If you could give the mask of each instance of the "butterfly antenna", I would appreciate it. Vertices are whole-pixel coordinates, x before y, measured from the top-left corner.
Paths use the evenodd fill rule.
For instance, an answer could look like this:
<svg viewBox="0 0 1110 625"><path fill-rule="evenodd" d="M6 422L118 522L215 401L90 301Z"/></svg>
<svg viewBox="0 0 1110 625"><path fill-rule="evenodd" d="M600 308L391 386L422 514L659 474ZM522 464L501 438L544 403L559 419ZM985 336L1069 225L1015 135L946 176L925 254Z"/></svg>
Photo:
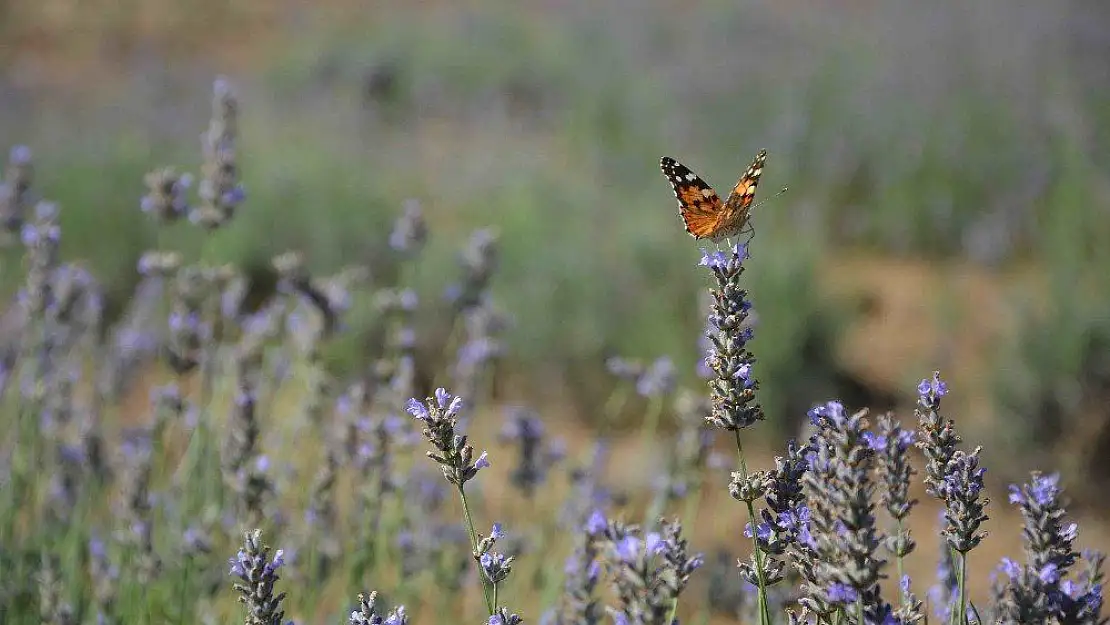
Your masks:
<svg viewBox="0 0 1110 625"><path fill-rule="evenodd" d="M782 195L788 191L788 187L785 186L769 198L766 198L757 203L748 210L753 210L761 206Z"/></svg>
<svg viewBox="0 0 1110 625"><path fill-rule="evenodd" d="M788 187L785 186L772 196L761 201L753 205L749 210L753 210L774 199L780 196L788 191ZM756 232L750 221L745 226L745 230L741 231L743 232L751 233L745 242L745 245L749 244L754 238Z"/></svg>

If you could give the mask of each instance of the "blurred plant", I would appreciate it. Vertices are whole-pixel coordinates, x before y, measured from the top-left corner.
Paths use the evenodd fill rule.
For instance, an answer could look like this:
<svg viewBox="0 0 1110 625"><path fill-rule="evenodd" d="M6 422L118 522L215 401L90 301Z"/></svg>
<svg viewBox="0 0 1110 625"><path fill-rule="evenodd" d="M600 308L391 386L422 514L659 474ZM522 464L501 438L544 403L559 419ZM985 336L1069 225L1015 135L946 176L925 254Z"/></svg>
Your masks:
<svg viewBox="0 0 1110 625"><path fill-rule="evenodd" d="M545 446L545 434L543 422L534 410L524 407L508 408L504 425L499 435L499 442L518 445L518 462L509 477L511 483L526 499L530 499L535 495L536 491L545 481L549 472L565 455L565 450L559 441L550 442Z"/></svg>
<svg viewBox="0 0 1110 625"><path fill-rule="evenodd" d="M0 233L6 236L0 237L0 245L9 240L7 235L18 234L22 228L25 216L35 202L32 187L34 172L32 153L29 147L20 145L11 148L6 169L0 187Z"/></svg>
<svg viewBox="0 0 1110 625"><path fill-rule="evenodd" d="M92 582L92 599L96 620L101 623L112 623L115 610L114 606L118 595L118 583L120 575L120 568L111 562L108 556L107 546L105 542L94 535L90 540L88 546L88 572Z"/></svg>
<svg viewBox="0 0 1110 625"><path fill-rule="evenodd" d="M167 167L149 172L144 179L149 193L141 198L140 205L142 212L149 214L161 225L170 224L191 211L188 203L187 192L193 182L190 174L179 174L172 168Z"/></svg>
<svg viewBox="0 0 1110 625"><path fill-rule="evenodd" d="M1110 474L1105 452L1110 449L1110 416L1104 408L1110 393L1110 365L1104 355L1110 345L1110 326L1104 318L1105 303L1060 293L1053 296L1046 311L1037 312L1021 308L1013 340L1006 342L997 357L1005 365L994 379L994 399L999 410L998 419L1007 423L1005 448L1028 460L1008 468L1016 472L1058 456L1068 464L1065 468L1090 474L1093 480L1076 482L1075 488L1087 488L1087 482L1096 489ZM1070 453L1057 454L1063 445Z"/></svg>
<svg viewBox="0 0 1110 625"><path fill-rule="evenodd" d="M78 621L73 608L65 598L61 582L57 576L56 565L49 556L44 555L38 577L39 591L39 614L44 625L76 625Z"/></svg>
<svg viewBox="0 0 1110 625"><path fill-rule="evenodd" d="M163 564L155 550L154 535L155 531L151 489L153 452L150 430L138 429L129 433L121 448L124 466L120 470L122 489L117 515L121 525L115 532L116 539L124 553L128 555L127 560L135 564L128 568L128 573L133 576L132 582L142 586L152 582L158 575Z"/></svg>
<svg viewBox="0 0 1110 625"><path fill-rule="evenodd" d="M408 619L404 606L398 606L387 613L383 618L376 610L377 591L371 591L368 595L360 593L358 597L359 608L351 613L348 621L349 625L407 625Z"/></svg>
<svg viewBox="0 0 1110 625"><path fill-rule="evenodd" d="M701 556L688 556L686 540L681 536L681 523L664 521L661 532L641 533L638 527L625 525L619 522L609 521L604 532L607 552L606 567L618 600L618 607L608 609L617 622L651 625L667 625L673 622L679 599L689 580L690 575L703 564Z"/></svg>
<svg viewBox="0 0 1110 625"><path fill-rule="evenodd" d="M208 230L219 228L231 220L236 210L245 198L245 192L239 180L237 145L239 104L235 90L227 78L221 77L216 79L213 86L212 115L208 129L202 136L203 159L198 194L203 204L191 210L189 217L192 222Z"/></svg>
<svg viewBox="0 0 1110 625"><path fill-rule="evenodd" d="M603 608L597 593L601 570L602 541L609 527L608 522L600 510L594 510L585 523L576 534L576 544L573 552L568 558L564 566L564 580L563 593L553 620L556 625L582 624L595 625L601 622L603 617Z"/></svg>
<svg viewBox="0 0 1110 625"><path fill-rule="evenodd" d="M702 483L713 440L713 432L705 421L710 411L709 400L685 390L680 392L675 402L675 409L679 425L674 444L670 446L667 455L665 472L658 476L652 501L645 516L645 525L652 528L666 506L685 499L686 503L683 519L688 523L694 519L700 502Z"/></svg>

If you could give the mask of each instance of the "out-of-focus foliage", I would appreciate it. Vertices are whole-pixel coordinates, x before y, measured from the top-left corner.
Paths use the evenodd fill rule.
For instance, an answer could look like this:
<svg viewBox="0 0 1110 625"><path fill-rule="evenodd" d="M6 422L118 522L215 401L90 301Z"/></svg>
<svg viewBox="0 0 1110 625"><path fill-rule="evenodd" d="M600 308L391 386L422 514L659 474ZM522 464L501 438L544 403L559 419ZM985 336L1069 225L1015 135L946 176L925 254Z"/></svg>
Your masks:
<svg viewBox="0 0 1110 625"><path fill-rule="evenodd" d="M1053 274L1089 273L1097 311L1110 290L1101 278L1110 230L1107 173L1110 121L1105 108L1110 79L1101 61L1110 51L1110 17L1098 2L1075 0L1043 6L943 1L923 5L796 2L692 3L570 0L566 2L348 5L339 1L289 13L257 3L200 3L189 12L156 3L113 12L94 11L93 4L59 2L53 12L24 4L6 6L9 74L0 80L0 137L34 145L41 160L40 185L64 207L65 255L86 259L109 288L111 313L132 287L134 261L157 241L133 211L142 175L153 161L189 166L195 133L207 112L195 94L213 69L234 65L253 114L243 120L241 167L254 205L229 230L203 242L204 257L258 266L288 246L304 250L312 266L327 270L357 258L377 277L394 271L377 250L386 236L391 215L405 198L418 198L439 232L454 234L489 222L501 233L503 270L494 289L515 299L515 359L545 365L543 378L519 381L592 405L606 392L600 365L609 352L648 357L666 351L688 375L700 354L688 337L702 322L696 298L695 247L680 231L672 198L654 164L662 153L678 157L725 189L759 147L770 149L761 198L788 184L791 191L755 209L763 268L752 287L756 304L784 311L761 322L769 339L753 345L763 364L781 374L782 394L806 402L862 383L838 368L832 355L845 323L820 287L845 247L910 257L962 259L998 267L1031 263ZM434 244L412 279L429 289L456 251ZM173 242L199 252L202 243L184 227ZM780 418L797 411L769 393L769 410ZM922 307L944 306L944 292L922 299ZM96 67L83 82L64 69ZM353 367L359 355L346 352L333 360ZM10 294L13 275L5 270L0 280ZM1064 352L1072 370L1083 365Z"/></svg>

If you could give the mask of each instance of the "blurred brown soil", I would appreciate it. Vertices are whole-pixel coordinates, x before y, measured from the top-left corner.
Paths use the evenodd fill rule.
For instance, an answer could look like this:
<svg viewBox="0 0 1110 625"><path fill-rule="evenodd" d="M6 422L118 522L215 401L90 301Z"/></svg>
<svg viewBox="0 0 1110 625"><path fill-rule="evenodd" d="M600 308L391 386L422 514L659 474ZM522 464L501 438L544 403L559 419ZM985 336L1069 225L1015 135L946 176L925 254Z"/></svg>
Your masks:
<svg viewBox="0 0 1110 625"><path fill-rule="evenodd" d="M1007 295L1015 285L1037 286L1038 278L1033 270L1001 272L961 262L928 262L861 255L840 256L820 265L820 278L830 293L863 303L861 313L839 347L839 359L866 383L907 395L930 369L939 369L947 380L958 380L959 391L946 400L959 414L982 420L991 414L990 384L986 369L992 350L1013 326L1014 318L1007 304Z"/></svg>

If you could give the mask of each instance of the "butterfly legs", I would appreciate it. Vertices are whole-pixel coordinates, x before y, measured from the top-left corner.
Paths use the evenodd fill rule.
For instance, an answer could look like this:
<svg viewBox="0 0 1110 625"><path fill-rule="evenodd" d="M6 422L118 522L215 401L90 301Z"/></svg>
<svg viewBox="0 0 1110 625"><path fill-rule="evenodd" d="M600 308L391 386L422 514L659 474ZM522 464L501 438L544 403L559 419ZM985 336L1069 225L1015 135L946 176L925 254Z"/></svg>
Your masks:
<svg viewBox="0 0 1110 625"><path fill-rule="evenodd" d="M755 229L750 222L744 227L746 228L739 233L741 234L748 233L749 235L744 244L745 246L749 245L754 238L756 233Z"/></svg>
<svg viewBox="0 0 1110 625"><path fill-rule="evenodd" d="M747 234L751 235L744 240L742 245L745 247L749 245L754 238L755 234L755 230L749 222L744 228L737 233L739 235ZM724 239L728 247L728 250L735 251L737 246L733 243L731 236ZM720 240L714 242L717 247L717 251L721 251L719 245Z"/></svg>

